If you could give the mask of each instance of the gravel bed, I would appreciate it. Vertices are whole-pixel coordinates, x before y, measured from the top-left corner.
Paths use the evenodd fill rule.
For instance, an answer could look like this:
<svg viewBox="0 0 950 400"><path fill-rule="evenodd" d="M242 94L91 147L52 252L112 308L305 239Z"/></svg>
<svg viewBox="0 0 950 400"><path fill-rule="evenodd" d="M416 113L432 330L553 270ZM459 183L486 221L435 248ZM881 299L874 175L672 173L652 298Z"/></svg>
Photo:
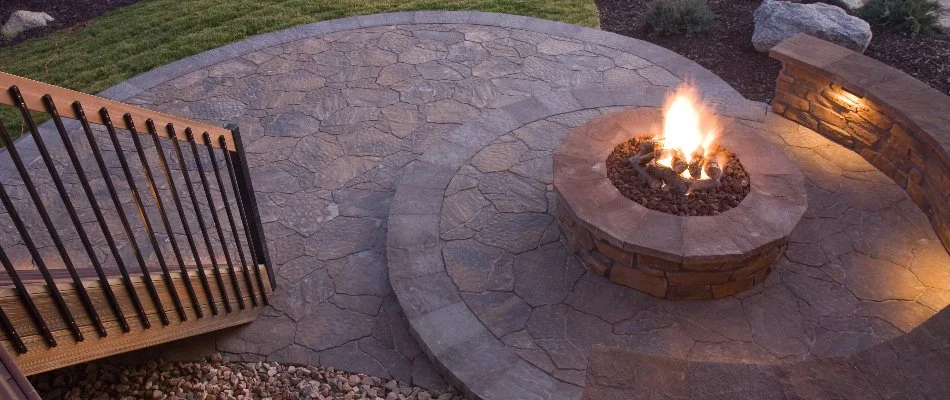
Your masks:
<svg viewBox="0 0 950 400"><path fill-rule="evenodd" d="M422 400L465 400L457 392L443 392L416 387L395 381L318 366L298 366L261 362L244 363L227 361L218 353L209 358L198 362L182 362L148 361L138 365L98 362L78 365L31 377L31 382L44 399L186 399L190 400L235 399L321 399Z"/></svg>
<svg viewBox="0 0 950 400"><path fill-rule="evenodd" d="M634 138L616 146L606 161L608 177L617 189L626 197L650 209L681 216L704 216L715 215L737 206L751 190L749 177L736 156L719 145L716 153L724 154L726 160L720 187L694 192L688 195L674 192L666 187L662 189L648 188L627 160L631 156L639 152L639 147L645 138Z"/></svg>

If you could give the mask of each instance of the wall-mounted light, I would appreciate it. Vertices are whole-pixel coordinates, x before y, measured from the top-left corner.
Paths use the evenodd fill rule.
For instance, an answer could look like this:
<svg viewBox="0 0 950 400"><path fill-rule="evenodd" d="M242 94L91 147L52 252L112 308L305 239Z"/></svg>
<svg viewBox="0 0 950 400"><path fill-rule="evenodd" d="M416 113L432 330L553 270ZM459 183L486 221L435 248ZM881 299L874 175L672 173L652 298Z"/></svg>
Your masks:
<svg viewBox="0 0 950 400"><path fill-rule="evenodd" d="M840 85L836 84L832 84L831 87L834 94L841 100L850 104L857 106L863 100L863 96L859 95L848 89Z"/></svg>
<svg viewBox="0 0 950 400"><path fill-rule="evenodd" d="M852 97L857 101L863 98L863 96L861 96L844 87L841 87L841 90L848 95Z"/></svg>

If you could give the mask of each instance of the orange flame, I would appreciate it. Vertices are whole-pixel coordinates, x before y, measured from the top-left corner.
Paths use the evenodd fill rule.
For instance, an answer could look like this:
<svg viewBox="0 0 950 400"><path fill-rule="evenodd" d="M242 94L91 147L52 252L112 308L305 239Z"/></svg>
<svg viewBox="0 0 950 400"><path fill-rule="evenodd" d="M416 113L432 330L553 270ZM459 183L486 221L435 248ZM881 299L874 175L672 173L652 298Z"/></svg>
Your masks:
<svg viewBox="0 0 950 400"><path fill-rule="evenodd" d="M680 150L687 158L698 149L702 149L704 156L709 156L721 129L709 107L702 103L698 91L686 82L677 88L674 93L667 98L664 108L664 123L661 138L664 150ZM672 162L672 156L667 154L657 161L660 165L671 166ZM702 178L708 178L704 170ZM688 173L684 172L683 177L689 177Z"/></svg>

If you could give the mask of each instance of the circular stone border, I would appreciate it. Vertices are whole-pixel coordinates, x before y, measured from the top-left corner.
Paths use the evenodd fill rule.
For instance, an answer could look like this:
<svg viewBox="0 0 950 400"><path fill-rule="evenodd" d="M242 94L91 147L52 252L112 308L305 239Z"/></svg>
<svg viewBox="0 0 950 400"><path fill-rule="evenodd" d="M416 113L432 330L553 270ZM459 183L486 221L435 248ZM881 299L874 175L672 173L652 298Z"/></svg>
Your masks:
<svg viewBox="0 0 950 400"><path fill-rule="evenodd" d="M552 116L580 110L607 107L661 107L670 90L649 85L620 86L592 86L550 93L540 97L532 97L495 109L485 111L475 120L454 130L419 158L408 165L397 183L388 223L387 254L390 281L397 299L409 322L409 330L443 376L472 399L581 399L582 388L556 379L519 356L491 333L462 299L458 288L448 274L441 254L440 223L445 190L457 171L479 151L497 138L526 124ZM713 101L719 114L763 123L767 117L768 105L734 97Z"/></svg>
<svg viewBox="0 0 950 400"><path fill-rule="evenodd" d="M805 212L807 201L804 178L798 167L777 147L763 138L754 128L738 123L732 118L717 116L725 127L717 142L729 149L742 161L750 179L751 190L738 206L713 216L679 216L650 209L624 196L608 178L606 160L617 145L635 137L653 137L663 117L661 110L641 108L610 113L590 121L572 130L554 154L554 191L558 199L557 217L567 240L567 245L590 270L617 283L660 298L675 299L706 299L726 297L751 288L764 280L771 266L784 251L790 234Z"/></svg>
<svg viewBox="0 0 950 400"><path fill-rule="evenodd" d="M636 55L666 70L682 79L690 78L703 93L717 96L743 98L738 92L719 77L691 60L663 47L644 41L609 32L550 20L506 14L475 11L409 11L358 16L316 22L258 35L184 58L156 68L117 84L97 94L101 97L122 102L160 85L193 72L233 58L245 55L270 47L303 39L343 31L383 26L423 24L463 24L489 26L522 30L570 38L595 44ZM40 156L32 135L24 135L16 140L16 145L23 158L32 159ZM0 149L0 180L7 181L16 175L6 149ZM51 120L37 126L44 140L53 141L58 139L58 132ZM64 124L68 130L80 129L80 125L77 120L65 119ZM609 97L598 100L610 103Z"/></svg>

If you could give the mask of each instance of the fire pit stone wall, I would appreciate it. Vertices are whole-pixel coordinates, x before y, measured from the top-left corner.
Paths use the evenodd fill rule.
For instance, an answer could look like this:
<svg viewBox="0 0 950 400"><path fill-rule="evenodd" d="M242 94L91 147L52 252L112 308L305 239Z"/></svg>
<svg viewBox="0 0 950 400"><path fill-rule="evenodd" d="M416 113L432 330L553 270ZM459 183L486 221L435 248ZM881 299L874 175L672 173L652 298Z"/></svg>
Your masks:
<svg viewBox="0 0 950 400"><path fill-rule="evenodd" d="M601 231L584 223L568 207L559 207L557 216L567 239L567 245L590 270L615 282L660 298L679 299L705 299L726 297L749 289L764 280L774 262L785 251L786 241L782 240L770 244L751 254L736 257L731 260L720 259L714 262L703 262L699 260L686 260L670 254L658 255L649 249L616 243L615 239ZM563 198L559 198L559 202L564 202Z"/></svg>
<svg viewBox="0 0 950 400"><path fill-rule="evenodd" d="M774 112L813 130L855 151L878 169L892 178L928 216L945 247L950 248L950 97L898 70L858 53L804 34L800 34L772 48L769 54L782 62L783 67L777 81L776 95L771 104Z"/></svg>
<svg viewBox="0 0 950 400"><path fill-rule="evenodd" d="M752 189L739 206L714 216L679 216L651 210L623 196L606 176L605 159L616 145L633 137L653 135L662 115L660 109L642 108L608 114L576 128L562 143L554 157L554 188L557 198L556 216L562 228L568 246L590 270L615 282L661 298L676 299L705 299L726 297L751 288L765 279L772 265L785 249L789 235L805 211L807 201L802 173L781 151L762 138L752 128L723 117L727 127L720 143L738 156L749 173Z"/></svg>

